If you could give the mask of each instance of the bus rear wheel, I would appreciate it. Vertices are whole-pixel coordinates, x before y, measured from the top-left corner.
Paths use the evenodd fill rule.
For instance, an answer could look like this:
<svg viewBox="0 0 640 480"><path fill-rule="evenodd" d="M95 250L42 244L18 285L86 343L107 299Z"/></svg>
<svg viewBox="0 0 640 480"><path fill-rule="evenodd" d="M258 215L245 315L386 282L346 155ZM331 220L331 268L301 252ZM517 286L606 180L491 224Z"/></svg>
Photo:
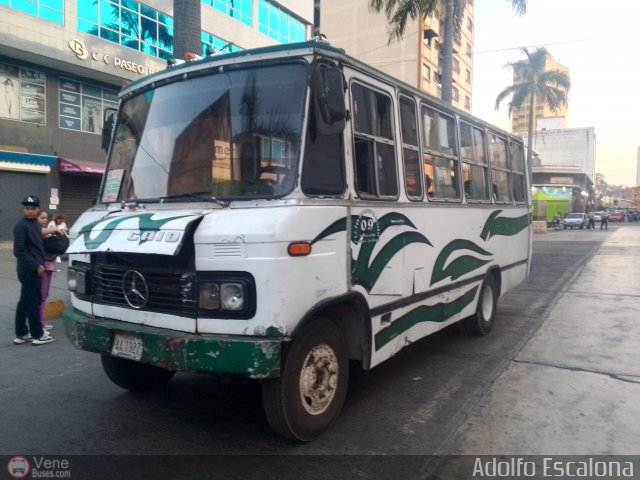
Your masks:
<svg viewBox="0 0 640 480"><path fill-rule="evenodd" d="M491 330L494 323L497 310L498 293L496 281L493 275L487 273L481 286L479 297L475 314L463 320L462 323L463 330L467 333L473 335L487 335Z"/></svg>
<svg viewBox="0 0 640 480"><path fill-rule="evenodd" d="M287 438L300 441L309 441L315 438L328 428L338 417L345 399L348 383L349 365L344 338L339 328L332 322L323 318L316 318L301 335L295 338L286 353L280 378L265 381L262 385L262 401L266 417L273 430Z"/></svg>
<svg viewBox="0 0 640 480"><path fill-rule="evenodd" d="M142 392L154 390L163 387L173 376L176 371L167 370L163 368L151 365L141 363L126 359L103 354L101 358L103 369L108 378L116 385L132 392Z"/></svg>

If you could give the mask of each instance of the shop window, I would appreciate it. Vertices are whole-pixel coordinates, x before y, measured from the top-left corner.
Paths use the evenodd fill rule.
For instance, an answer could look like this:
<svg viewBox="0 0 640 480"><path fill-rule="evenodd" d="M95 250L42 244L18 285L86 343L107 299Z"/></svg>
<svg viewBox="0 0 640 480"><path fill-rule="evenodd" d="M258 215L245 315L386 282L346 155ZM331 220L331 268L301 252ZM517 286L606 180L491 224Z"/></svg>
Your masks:
<svg viewBox="0 0 640 480"><path fill-rule="evenodd" d="M104 110L108 108L117 108L117 92L67 78L60 78L59 83L59 127L65 129L76 130L90 133L101 134Z"/></svg>
<svg viewBox="0 0 640 480"><path fill-rule="evenodd" d="M46 76L42 71L24 68L9 64L0 63L0 118L29 122L42 125L46 125Z"/></svg>

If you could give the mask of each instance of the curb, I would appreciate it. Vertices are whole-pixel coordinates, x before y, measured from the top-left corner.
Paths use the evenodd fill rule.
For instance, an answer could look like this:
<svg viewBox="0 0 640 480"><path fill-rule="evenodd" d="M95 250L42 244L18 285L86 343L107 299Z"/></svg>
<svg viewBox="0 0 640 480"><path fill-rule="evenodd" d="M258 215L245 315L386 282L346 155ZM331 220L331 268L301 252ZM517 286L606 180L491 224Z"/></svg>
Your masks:
<svg viewBox="0 0 640 480"><path fill-rule="evenodd" d="M61 300L56 300L58 301L46 302L44 310L44 316L46 320L49 320L61 318L64 308L64 302Z"/></svg>

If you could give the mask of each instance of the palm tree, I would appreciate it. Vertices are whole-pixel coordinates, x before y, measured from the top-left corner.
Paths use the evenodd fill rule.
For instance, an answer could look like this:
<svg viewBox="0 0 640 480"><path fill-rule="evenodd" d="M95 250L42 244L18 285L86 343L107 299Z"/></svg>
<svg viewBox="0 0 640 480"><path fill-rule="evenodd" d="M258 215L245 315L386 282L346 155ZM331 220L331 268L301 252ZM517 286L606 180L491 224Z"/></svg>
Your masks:
<svg viewBox="0 0 640 480"><path fill-rule="evenodd" d="M400 40L404 35L408 21L417 19L420 23L420 32L422 32L422 25L428 16L434 13L440 5L444 15L444 32L441 32L442 40L442 100L448 103L452 102L453 70L453 45L455 33L460 29L467 0L370 0L369 5L374 12L379 12L384 9L390 26L389 35L389 43L394 40ZM526 13L527 0L509 0L517 14L521 15Z"/></svg>
<svg viewBox="0 0 640 480"><path fill-rule="evenodd" d="M509 116L514 109L520 108L528 101L529 107L527 157L527 164L531 173L532 145L534 126L536 102L547 104L553 111L567 104L571 83L567 74L558 70L550 71L545 71L545 65L551 54L543 47L530 52L526 47L520 49L528 58L506 64L505 68L512 70L514 77L514 83L500 92L496 98L495 109L499 109L500 105L507 97L511 97L509 104Z"/></svg>

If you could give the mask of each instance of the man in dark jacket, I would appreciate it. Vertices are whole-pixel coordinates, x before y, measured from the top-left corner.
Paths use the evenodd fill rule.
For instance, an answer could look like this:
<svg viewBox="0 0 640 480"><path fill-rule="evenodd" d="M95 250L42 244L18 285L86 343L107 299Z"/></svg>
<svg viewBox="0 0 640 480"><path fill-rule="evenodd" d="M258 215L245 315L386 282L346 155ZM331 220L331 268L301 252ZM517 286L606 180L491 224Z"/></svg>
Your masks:
<svg viewBox="0 0 640 480"><path fill-rule="evenodd" d="M40 278L45 271L44 262L45 263L41 226L37 220L40 212L40 200L35 196L31 195L24 198L22 202L24 218L19 221L14 228L14 255L17 259L17 273L21 286L20 298L16 309L15 324L15 335L14 344L18 345L30 342L34 345L40 345L52 342L56 339L44 331L40 322L40 305L41 301L40 284Z"/></svg>

